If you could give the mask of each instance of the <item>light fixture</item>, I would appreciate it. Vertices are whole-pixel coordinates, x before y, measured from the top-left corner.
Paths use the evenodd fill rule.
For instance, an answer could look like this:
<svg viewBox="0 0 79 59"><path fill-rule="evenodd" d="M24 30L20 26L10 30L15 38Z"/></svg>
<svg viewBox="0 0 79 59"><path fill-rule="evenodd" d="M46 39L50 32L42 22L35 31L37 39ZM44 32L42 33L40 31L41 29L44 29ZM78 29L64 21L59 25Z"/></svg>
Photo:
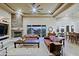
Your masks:
<svg viewBox="0 0 79 59"><path fill-rule="evenodd" d="M22 15L22 11L23 10L20 9L16 10L16 14Z"/></svg>
<svg viewBox="0 0 79 59"><path fill-rule="evenodd" d="M32 13L34 14L38 11L37 10L34 6L32 9Z"/></svg>
<svg viewBox="0 0 79 59"><path fill-rule="evenodd" d="M50 13L51 13L51 11L47 11Z"/></svg>
<svg viewBox="0 0 79 59"><path fill-rule="evenodd" d="M36 8L33 8L32 11L35 12L36 12Z"/></svg>
<svg viewBox="0 0 79 59"><path fill-rule="evenodd" d="M48 11L48 14L51 15L51 11Z"/></svg>

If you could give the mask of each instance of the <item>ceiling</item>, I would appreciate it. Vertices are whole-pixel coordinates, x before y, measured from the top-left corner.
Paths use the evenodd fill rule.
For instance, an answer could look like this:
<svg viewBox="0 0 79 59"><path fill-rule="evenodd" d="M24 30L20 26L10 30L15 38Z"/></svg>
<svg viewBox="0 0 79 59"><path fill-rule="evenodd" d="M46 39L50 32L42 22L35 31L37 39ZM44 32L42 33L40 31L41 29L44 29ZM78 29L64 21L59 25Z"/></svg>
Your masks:
<svg viewBox="0 0 79 59"><path fill-rule="evenodd" d="M5 4L13 10L16 11L17 10L21 10L23 14L30 15L32 15L32 11L31 13L32 7L32 3L7 3L9 4ZM36 6L39 5L41 6L38 8L43 8L43 10L42 10L38 13L35 14L37 15L50 15L49 12L50 10L50 13L53 13L57 7L61 5L62 4L54 3L37 3L35 4Z"/></svg>
<svg viewBox="0 0 79 59"><path fill-rule="evenodd" d="M65 17L63 16L72 17L79 17L79 3L75 3L74 5L65 11L63 12L59 15L56 17Z"/></svg>
<svg viewBox="0 0 79 59"><path fill-rule="evenodd" d="M42 8L42 10L40 10L40 12L33 14L32 11L32 6L33 8L32 4L34 3L0 3L0 7L1 7L7 11L14 14L19 10L21 11L19 12L21 12L23 16L47 16L45 17L49 16L53 16L54 17L58 15L63 12L63 11L67 9L73 5L72 3L35 3L36 6L40 5L39 8L39 9ZM49 13L49 11L50 11L50 12Z"/></svg>

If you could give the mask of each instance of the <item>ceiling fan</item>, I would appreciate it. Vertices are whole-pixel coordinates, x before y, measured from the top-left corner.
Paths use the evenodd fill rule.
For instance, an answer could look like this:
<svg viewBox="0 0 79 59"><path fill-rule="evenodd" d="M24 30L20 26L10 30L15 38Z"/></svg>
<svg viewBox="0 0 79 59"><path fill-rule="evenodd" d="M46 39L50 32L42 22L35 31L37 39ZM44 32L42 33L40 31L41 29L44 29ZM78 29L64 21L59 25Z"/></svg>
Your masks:
<svg viewBox="0 0 79 59"><path fill-rule="evenodd" d="M36 4L37 3L32 3L32 11L31 9L32 13L37 13L42 12L40 11L44 9L39 7L41 6Z"/></svg>

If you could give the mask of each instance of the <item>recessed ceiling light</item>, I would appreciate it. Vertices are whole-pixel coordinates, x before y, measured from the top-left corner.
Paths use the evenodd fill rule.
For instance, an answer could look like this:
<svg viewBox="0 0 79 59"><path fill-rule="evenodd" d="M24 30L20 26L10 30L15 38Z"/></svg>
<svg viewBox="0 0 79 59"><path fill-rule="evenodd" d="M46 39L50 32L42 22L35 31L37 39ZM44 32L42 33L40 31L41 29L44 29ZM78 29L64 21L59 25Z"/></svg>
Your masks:
<svg viewBox="0 0 79 59"><path fill-rule="evenodd" d="M51 11L47 11L50 13L51 13Z"/></svg>
<svg viewBox="0 0 79 59"><path fill-rule="evenodd" d="M19 8L16 12L16 14L20 14L21 15L22 14L22 10L20 9Z"/></svg>

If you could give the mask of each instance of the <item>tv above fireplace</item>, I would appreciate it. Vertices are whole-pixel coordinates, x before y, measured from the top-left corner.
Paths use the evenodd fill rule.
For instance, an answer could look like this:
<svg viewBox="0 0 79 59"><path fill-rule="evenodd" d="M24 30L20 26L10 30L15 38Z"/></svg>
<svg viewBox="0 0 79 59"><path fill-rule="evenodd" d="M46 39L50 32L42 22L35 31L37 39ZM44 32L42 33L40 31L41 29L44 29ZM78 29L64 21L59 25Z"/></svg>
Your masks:
<svg viewBox="0 0 79 59"><path fill-rule="evenodd" d="M6 24L0 23L0 36L3 36L8 34L8 24Z"/></svg>

